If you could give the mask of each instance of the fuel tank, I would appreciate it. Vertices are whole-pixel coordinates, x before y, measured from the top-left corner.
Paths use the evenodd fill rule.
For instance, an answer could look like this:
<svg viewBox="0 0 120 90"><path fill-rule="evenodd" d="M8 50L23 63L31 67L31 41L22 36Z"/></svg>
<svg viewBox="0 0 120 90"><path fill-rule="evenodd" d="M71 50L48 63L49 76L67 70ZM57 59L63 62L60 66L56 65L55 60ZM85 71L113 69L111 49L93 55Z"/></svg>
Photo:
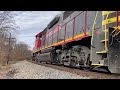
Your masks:
<svg viewBox="0 0 120 90"><path fill-rule="evenodd" d="M42 50L41 49L41 53L46 53L50 52L54 50L51 46L50 48L49 48Z"/></svg>
<svg viewBox="0 0 120 90"><path fill-rule="evenodd" d="M50 51L49 53L37 54L36 56L39 61L46 62L52 62L51 55Z"/></svg>

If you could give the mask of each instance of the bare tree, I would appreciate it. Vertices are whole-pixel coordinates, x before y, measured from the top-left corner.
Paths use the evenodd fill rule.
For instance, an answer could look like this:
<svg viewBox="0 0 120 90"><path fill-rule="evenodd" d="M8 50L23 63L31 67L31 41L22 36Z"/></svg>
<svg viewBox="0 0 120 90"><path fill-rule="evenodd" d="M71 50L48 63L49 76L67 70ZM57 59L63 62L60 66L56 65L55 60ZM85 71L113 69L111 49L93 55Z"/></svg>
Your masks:
<svg viewBox="0 0 120 90"><path fill-rule="evenodd" d="M9 56L10 56L9 59L11 61L15 61L19 60L30 59L31 55L31 50L29 50L29 46L24 43L21 42L16 44L16 39L11 39L14 38L15 38L15 36L11 36L11 34L10 34L12 31L16 31L16 29L18 29L17 25L15 24L14 17L14 16L17 14L11 11L0 11L0 65L2 61L3 64L6 64L8 57ZM8 36L10 35L10 37Z"/></svg>
<svg viewBox="0 0 120 90"><path fill-rule="evenodd" d="M14 51L13 51L15 59L17 60L21 60L30 59L31 55L31 50L29 50L29 46L26 44L22 42L19 42L19 43L15 45Z"/></svg>
<svg viewBox="0 0 120 90"><path fill-rule="evenodd" d="M0 62L5 61L6 61L5 58L6 58L6 54L8 49L7 46L8 48L8 39L7 38L9 37L9 33L12 31L14 31L18 28L14 21L14 17L16 14L12 12L14 11L0 11Z"/></svg>
<svg viewBox="0 0 120 90"><path fill-rule="evenodd" d="M0 11L0 38L3 38L7 37L7 34L12 31L16 30L17 26L14 21L14 17L16 14L11 11Z"/></svg>
<svg viewBox="0 0 120 90"><path fill-rule="evenodd" d="M16 30L16 25L14 21L14 19L13 19L15 14L12 13L14 12L8 11L0 11L0 33L5 34L3 33L7 33L13 30ZM3 35L2 34L2 36L3 36Z"/></svg>

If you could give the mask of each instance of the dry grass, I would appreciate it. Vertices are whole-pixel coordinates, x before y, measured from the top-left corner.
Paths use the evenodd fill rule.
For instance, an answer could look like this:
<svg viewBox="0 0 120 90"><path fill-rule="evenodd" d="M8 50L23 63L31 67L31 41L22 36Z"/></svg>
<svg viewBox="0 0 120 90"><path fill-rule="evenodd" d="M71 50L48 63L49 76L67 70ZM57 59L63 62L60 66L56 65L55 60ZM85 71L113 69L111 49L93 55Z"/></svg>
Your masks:
<svg viewBox="0 0 120 90"><path fill-rule="evenodd" d="M19 60L13 60L11 57L9 63L7 65L7 58L5 52L1 51L0 52L0 79L4 79L6 75L9 71L10 67L10 65L15 63Z"/></svg>
<svg viewBox="0 0 120 90"><path fill-rule="evenodd" d="M0 79L5 79L5 77L8 72L10 68L10 66L8 65L6 66L0 66Z"/></svg>
<svg viewBox="0 0 120 90"><path fill-rule="evenodd" d="M2 66L6 65L7 61L7 59L6 52L4 51L0 51L0 65L2 65Z"/></svg>

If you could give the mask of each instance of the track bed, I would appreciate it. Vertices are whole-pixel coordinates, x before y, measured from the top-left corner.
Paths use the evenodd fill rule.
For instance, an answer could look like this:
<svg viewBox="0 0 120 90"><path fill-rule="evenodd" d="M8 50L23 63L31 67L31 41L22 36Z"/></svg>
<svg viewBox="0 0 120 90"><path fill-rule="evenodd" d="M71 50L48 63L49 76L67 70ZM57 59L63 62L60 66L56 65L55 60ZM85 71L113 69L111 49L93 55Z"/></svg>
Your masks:
<svg viewBox="0 0 120 90"><path fill-rule="evenodd" d="M75 74L85 77L93 77L90 79L120 79L120 75L116 74L112 74L104 72L94 70L92 71L81 70L78 68L72 68L64 66L59 66L55 64L51 64L47 63L48 64L44 63L38 63L31 61L30 62L44 66L56 69L63 71L69 72Z"/></svg>

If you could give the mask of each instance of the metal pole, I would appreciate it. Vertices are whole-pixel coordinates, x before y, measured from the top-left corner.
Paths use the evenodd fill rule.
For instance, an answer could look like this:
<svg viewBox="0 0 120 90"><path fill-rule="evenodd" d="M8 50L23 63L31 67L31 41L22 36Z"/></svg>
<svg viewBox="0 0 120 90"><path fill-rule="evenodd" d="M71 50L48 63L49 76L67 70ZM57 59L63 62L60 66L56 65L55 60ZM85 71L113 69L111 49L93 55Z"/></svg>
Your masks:
<svg viewBox="0 0 120 90"><path fill-rule="evenodd" d="M10 44L11 36L11 32L8 40L9 40L8 43L9 41L8 46L8 56L7 65L10 59Z"/></svg>

